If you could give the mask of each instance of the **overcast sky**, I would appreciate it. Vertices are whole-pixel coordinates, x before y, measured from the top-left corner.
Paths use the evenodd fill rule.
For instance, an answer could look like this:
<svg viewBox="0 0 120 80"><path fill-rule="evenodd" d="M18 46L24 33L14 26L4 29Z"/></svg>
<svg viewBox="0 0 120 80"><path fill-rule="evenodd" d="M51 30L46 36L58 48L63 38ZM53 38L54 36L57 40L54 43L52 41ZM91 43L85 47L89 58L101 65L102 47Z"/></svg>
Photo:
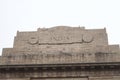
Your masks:
<svg viewBox="0 0 120 80"><path fill-rule="evenodd" d="M120 36L119 38L120 32L120 0L0 0L0 53L2 53L2 48L8 48L13 46L13 41L14 37L16 34L17 30L22 31L34 31L38 29L36 28L43 27L51 27L55 26L64 25L76 27L80 26L84 26L87 28L102 28L106 27L109 39L109 43L112 44L120 44Z"/></svg>

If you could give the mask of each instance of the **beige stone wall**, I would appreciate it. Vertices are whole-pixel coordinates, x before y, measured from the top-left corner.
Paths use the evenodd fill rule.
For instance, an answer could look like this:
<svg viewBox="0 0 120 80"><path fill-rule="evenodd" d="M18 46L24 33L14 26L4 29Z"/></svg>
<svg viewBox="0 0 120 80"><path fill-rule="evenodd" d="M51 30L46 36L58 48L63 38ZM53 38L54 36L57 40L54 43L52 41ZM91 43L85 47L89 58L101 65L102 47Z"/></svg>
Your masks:
<svg viewBox="0 0 120 80"><path fill-rule="evenodd" d="M12 78L10 79L0 79L1 80L30 80L30 78Z"/></svg>
<svg viewBox="0 0 120 80"><path fill-rule="evenodd" d="M101 77L90 77L89 80L120 80L120 76L103 76Z"/></svg>
<svg viewBox="0 0 120 80"><path fill-rule="evenodd" d="M47 79L30 79L33 80L88 80L88 78L49 78Z"/></svg>
<svg viewBox="0 0 120 80"><path fill-rule="evenodd" d="M37 31L25 32L17 32L17 34L14 41L14 45L13 48L5 48L3 49L2 58L0 58L0 64L39 64L64 63L79 63L98 62L119 62L120 60L120 52L119 45L109 45L108 43L108 39L107 34L105 29L86 29L82 27L76 27L74 28L70 27L66 27L62 26L60 27L46 28L38 29Z"/></svg>
<svg viewBox="0 0 120 80"><path fill-rule="evenodd" d="M108 40L106 30L104 29L94 29L88 30L90 29L85 29L78 27L74 28L70 27L53 27L55 28L43 29L38 29L38 31L34 32L18 32L16 37L15 38L14 43L14 47L30 47L34 45L34 46L39 47L43 47L40 45L43 45L50 44L54 46L54 45L61 44L75 44L73 43L83 44L82 46L87 43L87 45L106 45L108 44Z"/></svg>

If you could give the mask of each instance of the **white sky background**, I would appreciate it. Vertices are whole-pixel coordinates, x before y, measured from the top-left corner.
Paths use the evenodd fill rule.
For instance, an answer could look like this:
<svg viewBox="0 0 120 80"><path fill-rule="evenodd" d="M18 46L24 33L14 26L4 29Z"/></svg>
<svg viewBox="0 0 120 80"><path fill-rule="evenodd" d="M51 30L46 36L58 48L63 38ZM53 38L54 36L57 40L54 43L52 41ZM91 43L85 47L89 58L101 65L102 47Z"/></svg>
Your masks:
<svg viewBox="0 0 120 80"><path fill-rule="evenodd" d="M14 37L16 34L17 30L22 31L34 31L38 29L36 28L43 27L50 27L62 25L71 26L75 27L74 26L78 27L80 24L80 26L84 26L87 28L102 28L106 27L109 39L109 43L112 44L120 44L120 36L119 38L120 32L120 0L0 0L0 53L2 53L2 48L8 48L13 46L13 43Z"/></svg>

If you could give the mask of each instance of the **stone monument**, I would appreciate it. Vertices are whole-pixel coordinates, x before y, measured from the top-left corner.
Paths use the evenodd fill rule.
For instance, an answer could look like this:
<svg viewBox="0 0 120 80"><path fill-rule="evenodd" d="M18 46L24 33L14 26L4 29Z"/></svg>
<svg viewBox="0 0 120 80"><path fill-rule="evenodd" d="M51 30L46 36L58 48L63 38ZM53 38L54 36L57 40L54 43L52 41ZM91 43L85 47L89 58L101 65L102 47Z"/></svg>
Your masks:
<svg viewBox="0 0 120 80"><path fill-rule="evenodd" d="M0 80L120 80L120 52L119 45L109 45L108 43L108 39L106 31L106 29L86 29L83 27L77 27L59 26L55 26L57 27L47 28L38 28L37 31L23 32L18 31L17 34L14 39L14 43L13 48L5 48L3 49L2 56L0 56Z"/></svg>

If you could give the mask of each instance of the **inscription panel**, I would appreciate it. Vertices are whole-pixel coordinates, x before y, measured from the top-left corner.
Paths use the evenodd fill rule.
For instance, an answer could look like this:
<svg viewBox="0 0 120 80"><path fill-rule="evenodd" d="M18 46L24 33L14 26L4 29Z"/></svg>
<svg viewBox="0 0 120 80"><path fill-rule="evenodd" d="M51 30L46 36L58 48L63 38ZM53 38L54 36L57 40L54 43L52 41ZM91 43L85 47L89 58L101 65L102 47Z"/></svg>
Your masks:
<svg viewBox="0 0 120 80"><path fill-rule="evenodd" d="M72 43L70 44L75 43L80 43L87 42L88 43L92 41L93 40L93 36L91 35L88 33L88 34L87 34L83 34L80 32L73 33L67 32L61 32L63 33L59 32L57 33L53 32L55 33L51 32L53 33L49 32L50 33L46 32L43 32L45 33L40 33L39 36L39 43L40 45L47 44L67 44ZM89 34L89 35L89 36L87 35ZM44 34L44 38L43 36Z"/></svg>
<svg viewBox="0 0 120 80"><path fill-rule="evenodd" d="M83 34L82 31L83 33L83 29L79 28L63 27L56 27L52 28L48 28L50 29L44 28L46 29L39 29L38 31L39 37L38 35L39 39L39 44L47 43L50 44L55 44L66 43L81 42L82 42L82 38Z"/></svg>

